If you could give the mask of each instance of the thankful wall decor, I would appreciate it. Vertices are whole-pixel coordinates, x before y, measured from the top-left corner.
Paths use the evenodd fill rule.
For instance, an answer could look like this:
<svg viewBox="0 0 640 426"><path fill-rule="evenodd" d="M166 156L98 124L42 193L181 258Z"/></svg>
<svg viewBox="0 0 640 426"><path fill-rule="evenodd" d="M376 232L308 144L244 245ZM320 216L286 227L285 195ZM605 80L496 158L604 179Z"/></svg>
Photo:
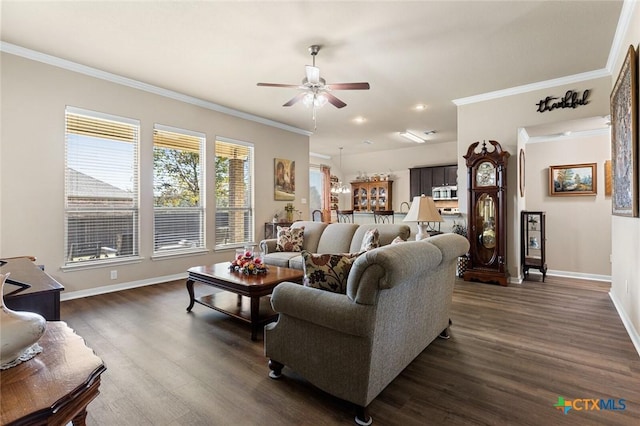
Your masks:
<svg viewBox="0 0 640 426"><path fill-rule="evenodd" d="M538 107L537 112L541 113L558 109L570 108L574 109L580 106L589 104L589 97L591 92L588 88L581 95L579 91L568 90L562 98L552 96L548 96L537 103L536 106Z"/></svg>

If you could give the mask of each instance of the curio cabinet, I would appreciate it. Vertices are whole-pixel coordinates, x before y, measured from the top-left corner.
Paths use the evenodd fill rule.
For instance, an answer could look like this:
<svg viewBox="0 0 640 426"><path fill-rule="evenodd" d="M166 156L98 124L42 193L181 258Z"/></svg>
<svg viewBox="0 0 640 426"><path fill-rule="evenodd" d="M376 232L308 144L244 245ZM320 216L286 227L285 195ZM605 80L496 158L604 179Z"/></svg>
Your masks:
<svg viewBox="0 0 640 426"><path fill-rule="evenodd" d="M538 269L542 274L542 281L545 281L547 269L546 260L546 240L545 217L545 212L539 211L521 211L521 266L525 279L528 277L529 269Z"/></svg>

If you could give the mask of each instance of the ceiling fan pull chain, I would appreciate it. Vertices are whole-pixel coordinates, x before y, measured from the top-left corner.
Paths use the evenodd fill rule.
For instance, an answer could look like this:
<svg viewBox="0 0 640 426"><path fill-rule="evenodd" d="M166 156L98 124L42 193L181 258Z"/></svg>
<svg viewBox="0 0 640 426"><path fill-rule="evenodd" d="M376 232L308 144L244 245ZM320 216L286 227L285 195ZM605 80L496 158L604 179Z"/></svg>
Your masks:
<svg viewBox="0 0 640 426"><path fill-rule="evenodd" d="M314 131L318 130L317 129L316 111L316 108L315 103L312 108L312 114L314 125Z"/></svg>

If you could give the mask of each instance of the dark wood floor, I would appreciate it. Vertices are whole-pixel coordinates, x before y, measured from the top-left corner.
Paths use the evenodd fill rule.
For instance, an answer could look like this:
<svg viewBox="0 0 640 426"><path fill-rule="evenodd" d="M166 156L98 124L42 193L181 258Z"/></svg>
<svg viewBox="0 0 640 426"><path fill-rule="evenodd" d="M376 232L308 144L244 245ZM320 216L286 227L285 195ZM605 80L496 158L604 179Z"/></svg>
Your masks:
<svg viewBox="0 0 640 426"><path fill-rule="evenodd" d="M458 281L456 285L450 340L436 340L370 404L370 412L378 425L640 425L640 360L608 296L609 284L550 277L546 283L528 282L507 287ZM104 360L108 369L102 377L101 395L89 405L87 425L353 425L353 407L321 392L286 368L284 381L269 380L262 339L250 342L248 326L198 304L187 314L188 297L184 282L173 282L62 303L62 316ZM554 408L559 396L569 399L625 399L625 411L569 411L566 415ZM207 292L207 288L197 287L196 291Z"/></svg>

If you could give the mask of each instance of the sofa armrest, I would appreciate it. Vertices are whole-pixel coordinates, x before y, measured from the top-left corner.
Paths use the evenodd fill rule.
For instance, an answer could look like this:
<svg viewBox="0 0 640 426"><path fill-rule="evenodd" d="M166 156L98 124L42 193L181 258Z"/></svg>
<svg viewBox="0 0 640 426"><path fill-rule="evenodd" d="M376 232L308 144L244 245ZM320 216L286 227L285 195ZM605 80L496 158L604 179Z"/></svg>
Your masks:
<svg viewBox="0 0 640 426"><path fill-rule="evenodd" d="M277 239L264 239L259 243L260 249L263 253L264 254L272 253L276 251L276 249Z"/></svg>
<svg viewBox="0 0 640 426"><path fill-rule="evenodd" d="M468 239L458 234L452 233L446 233L433 236L425 239L440 249L442 253L443 261L447 261L465 255L468 251L470 247Z"/></svg>
<svg viewBox="0 0 640 426"><path fill-rule="evenodd" d="M373 318L375 306L357 304L344 295L288 282L280 283L275 289L271 297L271 303L274 310L282 315L286 315L343 333L358 336L366 336L371 335L374 323Z"/></svg>

